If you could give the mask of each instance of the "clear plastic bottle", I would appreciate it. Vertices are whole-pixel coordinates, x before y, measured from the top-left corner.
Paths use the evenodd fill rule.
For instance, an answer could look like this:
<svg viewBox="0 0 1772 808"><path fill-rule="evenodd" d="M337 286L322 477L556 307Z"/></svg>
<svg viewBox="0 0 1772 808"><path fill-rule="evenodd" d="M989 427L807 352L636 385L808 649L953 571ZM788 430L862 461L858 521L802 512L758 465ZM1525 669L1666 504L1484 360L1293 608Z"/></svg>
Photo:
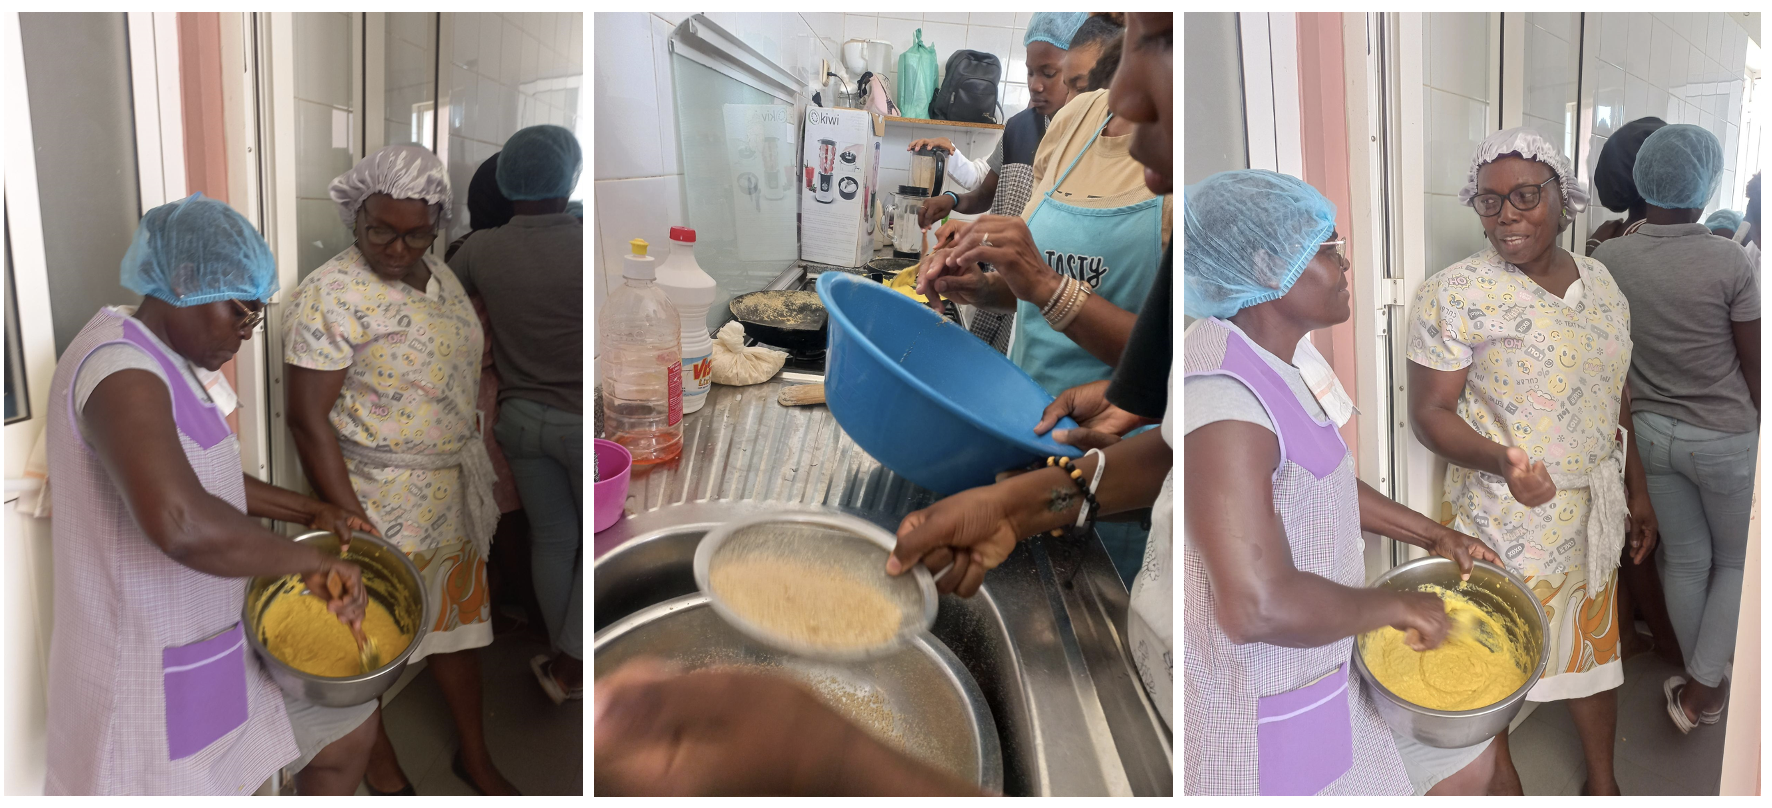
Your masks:
<svg viewBox="0 0 1772 808"><path fill-rule="evenodd" d="M600 357L603 367L605 426L609 439L627 447L636 465L662 463L680 456L682 444L683 394L680 336L681 320L666 293L655 284L657 260L646 255L648 244L640 238L630 241L634 253L624 257L623 285L614 290L598 316Z"/></svg>
<svg viewBox="0 0 1772 808"><path fill-rule="evenodd" d="M715 280L699 267L694 254L695 230L685 227L671 227L670 232L671 252L657 271L657 284L666 292L681 317L681 344L683 359L683 410L685 414L697 412L706 402L711 386L711 364L712 342L706 316L719 291Z"/></svg>

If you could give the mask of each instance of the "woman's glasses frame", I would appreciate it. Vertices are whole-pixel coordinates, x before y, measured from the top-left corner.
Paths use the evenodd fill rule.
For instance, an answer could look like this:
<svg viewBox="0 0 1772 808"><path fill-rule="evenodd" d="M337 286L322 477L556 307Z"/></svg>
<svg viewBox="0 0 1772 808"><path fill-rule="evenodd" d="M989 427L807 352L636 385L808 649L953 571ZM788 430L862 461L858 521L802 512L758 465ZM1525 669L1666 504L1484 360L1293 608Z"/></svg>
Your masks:
<svg viewBox="0 0 1772 808"><path fill-rule="evenodd" d="M1491 193L1475 195L1472 199L1472 206L1480 216L1486 218L1500 215L1503 199L1521 213L1535 209L1542 202L1544 186L1559 179L1554 173L1553 176L1542 183L1515 188L1506 195Z"/></svg>

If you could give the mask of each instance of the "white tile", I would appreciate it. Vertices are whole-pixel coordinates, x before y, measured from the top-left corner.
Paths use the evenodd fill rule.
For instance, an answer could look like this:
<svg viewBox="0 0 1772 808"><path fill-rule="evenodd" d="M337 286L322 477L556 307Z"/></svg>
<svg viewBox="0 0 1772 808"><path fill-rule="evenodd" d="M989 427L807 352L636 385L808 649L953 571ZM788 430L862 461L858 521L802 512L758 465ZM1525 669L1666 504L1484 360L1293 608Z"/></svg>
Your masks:
<svg viewBox="0 0 1772 808"><path fill-rule="evenodd" d="M1582 156L1583 167L1582 182L1587 184L1591 191L1591 183L1595 173L1599 156L1604 149L1607 138L1597 135L1590 138L1588 145L1584 148ZM1591 204L1599 205L1597 193L1590 193L1592 200Z"/></svg>
<svg viewBox="0 0 1772 808"><path fill-rule="evenodd" d="M908 144L919 137L917 127L894 125L887 128L885 135L882 139L881 168L886 169L908 170L909 166Z"/></svg>
<svg viewBox="0 0 1772 808"><path fill-rule="evenodd" d="M595 28L595 114L594 159L596 180L660 175L662 171L659 122L660 93L656 81L652 31L648 15L636 14L599 14Z"/></svg>
<svg viewBox="0 0 1772 808"><path fill-rule="evenodd" d="M1700 49L1694 47L1689 50L1687 74L1686 78L1689 83L1699 83L1712 81L1714 74L1709 68L1710 60Z"/></svg>
<svg viewBox="0 0 1772 808"><path fill-rule="evenodd" d="M1553 120L1526 113L1523 117L1523 126L1528 129L1539 133L1557 147L1560 152L1568 153L1567 142L1566 138L1568 133L1560 120Z"/></svg>
<svg viewBox="0 0 1772 808"><path fill-rule="evenodd" d="M477 67L479 48L479 22L481 15L477 13L457 13L454 18L453 39L450 45L450 59L451 63L470 69Z"/></svg>
<svg viewBox="0 0 1772 808"><path fill-rule="evenodd" d="M1016 12L1013 26L1020 28L1027 28L1030 22L1033 12Z"/></svg>
<svg viewBox="0 0 1772 808"><path fill-rule="evenodd" d="M1023 83L1027 81L1026 50L1023 40L1025 29L1011 29L1011 48L1009 60L1006 64L1005 75L1005 81Z"/></svg>
<svg viewBox="0 0 1772 808"><path fill-rule="evenodd" d="M1428 87L1425 91L1428 141L1426 156L1425 190L1431 194L1456 194L1466 184L1470 157L1478 143L1489 134L1489 105Z"/></svg>
<svg viewBox="0 0 1772 808"><path fill-rule="evenodd" d="M1626 77L1623 70L1594 58L1589 62L1588 73L1583 76L1583 82L1590 82L1593 89L1593 134L1607 136L1625 123Z"/></svg>
<svg viewBox="0 0 1772 808"><path fill-rule="evenodd" d="M503 15L505 19L501 28L501 57L497 79L499 83L508 86L514 86L520 82L525 36L517 24L510 19L511 15ZM644 15L639 13L630 13L629 24L633 25L644 21Z"/></svg>
<svg viewBox="0 0 1772 808"><path fill-rule="evenodd" d="M498 14L481 14L478 29L479 44L478 51L479 62L475 69L479 74L496 80L499 75L502 64L503 36L504 23Z"/></svg>
<svg viewBox="0 0 1772 808"><path fill-rule="evenodd" d="M1001 67L1005 69L1004 76L1010 75L1006 71L1012 52L1010 41L1010 29L993 27L967 26L966 49L986 52L996 56ZM1004 78L1000 75L999 82Z"/></svg>
<svg viewBox="0 0 1772 808"><path fill-rule="evenodd" d="M1528 26L1524 69L1526 94L1524 112L1546 118L1557 119L1562 116L1566 103L1575 100L1575 47L1539 26Z"/></svg>
<svg viewBox="0 0 1772 808"><path fill-rule="evenodd" d="M676 125L676 112L670 55L665 45L673 28L655 17L651 22L657 93L657 113L661 158L661 173L669 175L680 172L679 147Z"/></svg>
<svg viewBox="0 0 1772 808"><path fill-rule="evenodd" d="M924 17L923 12L915 11L907 11L888 10L879 12L879 16L883 19L889 18L905 20L922 21Z"/></svg>
<svg viewBox="0 0 1772 808"><path fill-rule="evenodd" d="M296 80L295 94L297 98L347 108L352 107L353 91L351 63L351 23L348 15L332 12L310 12L294 14L294 45Z"/></svg>
<svg viewBox="0 0 1772 808"><path fill-rule="evenodd" d="M845 39L843 35L844 24L846 15L840 12L802 12L800 16L817 37L832 40L839 43Z"/></svg>
<svg viewBox="0 0 1772 808"><path fill-rule="evenodd" d="M1665 89L1671 86L1672 79L1674 50L1676 37L1672 29L1663 22L1658 19L1653 22L1649 80L1653 85Z"/></svg>
<svg viewBox="0 0 1772 808"><path fill-rule="evenodd" d="M528 84L535 81L539 76L540 43L530 35L524 35L521 40L523 50L519 70L518 84Z"/></svg>
<svg viewBox="0 0 1772 808"><path fill-rule="evenodd" d="M1526 14L1526 21L1529 26L1536 26L1567 43L1576 44L1576 36L1579 26L1577 15L1572 12L1531 12Z"/></svg>
<svg viewBox="0 0 1772 808"><path fill-rule="evenodd" d="M1003 100L1004 114L1007 118L1019 113L1028 107L1029 94L1025 83L1011 83L1003 84Z"/></svg>
<svg viewBox="0 0 1772 808"><path fill-rule="evenodd" d="M1430 86L1475 99L1486 99L1488 92L1489 39L1487 16L1479 13L1440 13L1428 15L1426 52L1435 56L1426 60L1427 82Z"/></svg>
<svg viewBox="0 0 1772 808"><path fill-rule="evenodd" d="M944 78L948 58L954 51L966 49L967 27L963 24L958 24L939 22L924 22L922 26L924 43L934 47L938 68Z"/></svg>
<svg viewBox="0 0 1772 808"><path fill-rule="evenodd" d="M1599 23L1597 41L1600 57L1603 61L1623 69L1626 64L1626 53L1628 46L1629 21L1626 14L1618 12L1599 13ZM1590 22L1590 31L1595 30Z"/></svg>
<svg viewBox="0 0 1772 808"><path fill-rule="evenodd" d="M604 254L600 223L597 218L598 211L594 210L589 226L593 236L593 250L591 254L592 265L591 282L594 297L592 312L594 317L600 316L608 293ZM593 341L593 352L595 357L600 351L594 336ZM593 321L587 321L588 327Z"/></svg>
<svg viewBox="0 0 1772 808"><path fill-rule="evenodd" d="M571 47L567 54L568 62L574 70L575 74L582 74L584 66L584 56L583 52L584 30L581 26L575 26L571 33Z"/></svg>
<svg viewBox="0 0 1772 808"><path fill-rule="evenodd" d="M1647 80L1651 80L1652 44L1652 22L1646 13L1628 13L1623 15L1627 20L1628 36L1624 59L1627 72Z"/></svg>
<svg viewBox="0 0 1772 808"><path fill-rule="evenodd" d="M1012 12L988 12L982 13L974 12L969 14L967 22L970 25L977 25L992 26L1008 28L1016 25L1016 15Z"/></svg>
<svg viewBox="0 0 1772 808"><path fill-rule="evenodd" d="M603 257L605 261L605 277L611 289L620 283L622 256L630 252L629 241L640 237L658 249L668 245L670 218L667 207L668 177L650 177L641 179L597 181L594 185L596 216L603 239Z"/></svg>
<svg viewBox="0 0 1772 808"><path fill-rule="evenodd" d="M1706 52L1714 56L1722 53L1724 42L1724 26L1732 24L1723 13L1712 13L1707 15L1707 28L1704 46Z"/></svg>
<svg viewBox="0 0 1772 808"><path fill-rule="evenodd" d="M689 18L693 14L689 12L666 12L658 11L652 13L674 27L673 28ZM599 12L595 15L599 17L603 16L604 12Z"/></svg>
<svg viewBox="0 0 1772 808"><path fill-rule="evenodd" d="M969 20L969 14L965 12L927 12L922 15L924 20L930 22L949 23L953 24L966 25Z"/></svg>
<svg viewBox="0 0 1772 808"><path fill-rule="evenodd" d="M845 41L852 39L873 39L878 31L879 21L877 15L865 14L845 14L843 18L843 37Z"/></svg>
<svg viewBox="0 0 1772 808"><path fill-rule="evenodd" d="M1431 275L1473 254L1487 245L1480 220L1472 208L1460 204L1456 195L1431 194L1426 197L1425 212L1427 255L1427 270Z"/></svg>
<svg viewBox="0 0 1772 808"><path fill-rule="evenodd" d="M1649 100L1650 87L1646 81L1638 76L1627 74L1625 80L1624 104L1622 116L1623 121L1627 123L1634 120L1651 115Z"/></svg>

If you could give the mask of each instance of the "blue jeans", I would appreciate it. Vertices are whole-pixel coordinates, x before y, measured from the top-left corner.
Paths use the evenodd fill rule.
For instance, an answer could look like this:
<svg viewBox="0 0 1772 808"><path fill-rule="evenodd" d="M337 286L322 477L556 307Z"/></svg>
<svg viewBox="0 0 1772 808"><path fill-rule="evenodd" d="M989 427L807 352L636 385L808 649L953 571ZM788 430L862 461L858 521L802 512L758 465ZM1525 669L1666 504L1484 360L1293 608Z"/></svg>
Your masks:
<svg viewBox="0 0 1772 808"><path fill-rule="evenodd" d="M508 462L531 528L532 575L536 594L554 647L575 658L582 659L582 431L582 416L533 401L513 398L502 402L494 432Z"/></svg>
<svg viewBox="0 0 1772 808"><path fill-rule="evenodd" d="M1647 473L1648 487L1660 530L1658 561L1669 614L1692 678L1707 687L1719 686L1734 652L1757 456L1758 432L1731 434L1705 429L1654 413L1634 413L1635 439Z"/></svg>

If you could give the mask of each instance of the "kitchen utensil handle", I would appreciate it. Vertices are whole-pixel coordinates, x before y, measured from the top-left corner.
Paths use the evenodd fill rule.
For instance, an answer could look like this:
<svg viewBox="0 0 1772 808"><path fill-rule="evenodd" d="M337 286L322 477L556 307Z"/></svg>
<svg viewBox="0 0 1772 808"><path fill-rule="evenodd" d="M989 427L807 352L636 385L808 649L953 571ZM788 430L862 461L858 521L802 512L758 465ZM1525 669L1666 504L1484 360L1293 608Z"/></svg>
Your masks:
<svg viewBox="0 0 1772 808"><path fill-rule="evenodd" d="M788 386L783 388L778 396L778 403L783 406L798 406L821 405L826 403L825 390L825 385L821 383Z"/></svg>

